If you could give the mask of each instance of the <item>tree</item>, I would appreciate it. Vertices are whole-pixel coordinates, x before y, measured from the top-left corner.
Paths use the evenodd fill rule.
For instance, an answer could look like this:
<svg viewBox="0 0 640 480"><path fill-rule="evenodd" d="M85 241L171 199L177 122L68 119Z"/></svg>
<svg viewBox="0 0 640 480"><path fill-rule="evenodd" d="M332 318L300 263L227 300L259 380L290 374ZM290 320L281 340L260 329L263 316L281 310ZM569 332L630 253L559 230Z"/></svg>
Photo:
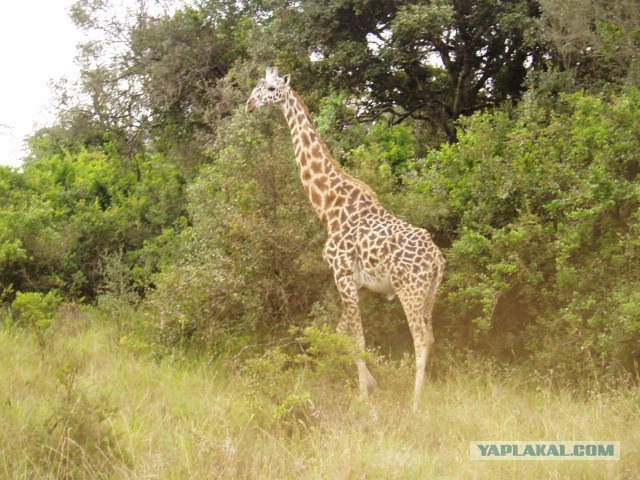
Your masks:
<svg viewBox="0 0 640 480"><path fill-rule="evenodd" d="M375 118L389 111L397 122L410 116L436 126L450 141L455 139L455 122L458 117L507 100L517 100L522 92L527 69L536 67L541 61L541 50L529 40L539 13L537 1L531 0L438 0L414 1L366 0L332 0L326 3L304 0L291 6L290 2L279 3L276 10L280 47L289 51L302 47L315 60L311 67L322 79L339 89L347 88L360 99L364 117Z"/></svg>
<svg viewBox="0 0 640 480"><path fill-rule="evenodd" d="M92 34L93 39L80 47L80 57L82 69L80 94L75 95L75 120L89 117L104 130L118 132L129 150L135 153L152 142L155 149L170 154L189 168L203 160L203 142L198 134L212 135L218 126L217 118L230 114L217 92L217 83L224 78L235 61L246 56L247 33L254 23L236 2L225 0L203 2L194 7L188 5L173 11L153 11L143 1L122 20L113 14L118 10L106 0L80 0L72 7L72 18L78 27Z"/></svg>
<svg viewBox="0 0 640 480"><path fill-rule="evenodd" d="M557 69L571 74L578 86L596 90L609 83L619 84L626 83L640 87L640 3L635 0L570 0L559 2L548 0L541 0L543 26L542 31L553 53Z"/></svg>

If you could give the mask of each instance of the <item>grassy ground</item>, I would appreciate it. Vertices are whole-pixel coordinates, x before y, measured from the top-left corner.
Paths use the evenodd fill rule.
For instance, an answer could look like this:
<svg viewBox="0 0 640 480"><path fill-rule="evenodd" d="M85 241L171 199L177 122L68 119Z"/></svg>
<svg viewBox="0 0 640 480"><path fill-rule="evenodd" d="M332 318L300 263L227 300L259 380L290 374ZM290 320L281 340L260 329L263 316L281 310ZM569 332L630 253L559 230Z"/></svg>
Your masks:
<svg viewBox="0 0 640 480"><path fill-rule="evenodd" d="M318 370L291 369L281 377L269 376L268 364L245 370L220 362L156 361L122 346L114 326L99 323L83 314L48 338L44 350L31 333L9 328L0 329L0 478L40 478L206 479L215 478L262 479L476 479L480 478L559 479L633 479L640 470L640 402L637 390L611 391L581 399L565 391L550 391L500 376L476 365L451 367L427 387L421 411L416 415L409 411L410 365L399 363L378 364L377 371L383 389L368 404L357 400L356 388L338 380L324 380ZM619 440L622 453L620 461L470 461L469 442L473 440L557 440ZM265 378L259 378L260 368L266 369Z"/></svg>

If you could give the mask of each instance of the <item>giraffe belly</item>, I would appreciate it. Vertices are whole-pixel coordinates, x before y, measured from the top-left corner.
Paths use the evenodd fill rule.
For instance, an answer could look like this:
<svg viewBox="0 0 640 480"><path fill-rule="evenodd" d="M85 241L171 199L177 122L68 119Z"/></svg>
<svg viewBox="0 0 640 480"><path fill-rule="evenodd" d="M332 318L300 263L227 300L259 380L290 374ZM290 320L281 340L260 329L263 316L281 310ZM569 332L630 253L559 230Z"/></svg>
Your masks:
<svg viewBox="0 0 640 480"><path fill-rule="evenodd" d="M369 271L363 268L356 270L356 281L359 288L366 288L374 292L386 294L392 298L395 293L391 284L391 280L389 274L386 272Z"/></svg>

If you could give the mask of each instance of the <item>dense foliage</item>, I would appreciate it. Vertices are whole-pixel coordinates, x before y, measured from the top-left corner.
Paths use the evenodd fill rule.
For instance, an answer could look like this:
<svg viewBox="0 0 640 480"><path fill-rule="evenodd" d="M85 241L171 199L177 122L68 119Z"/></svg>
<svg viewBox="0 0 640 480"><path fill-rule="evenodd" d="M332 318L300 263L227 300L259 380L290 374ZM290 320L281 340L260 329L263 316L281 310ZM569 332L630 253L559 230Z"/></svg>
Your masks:
<svg viewBox="0 0 640 480"><path fill-rule="evenodd" d="M103 149L81 147L78 152L67 152L51 154L25 164L20 172L4 169L0 171L0 182L6 193L1 199L0 222L0 276L4 289L12 285L15 290L38 290L61 289L69 298L94 297L100 287L102 276L102 263L105 256L120 250L127 252L133 257L139 256L145 240L161 233L163 228L170 227L183 214L182 195L184 180L174 168L155 155L139 155L134 159L126 159L107 147ZM135 171L129 166L129 162L135 163Z"/></svg>
<svg viewBox="0 0 640 480"><path fill-rule="evenodd" d="M293 7L285 1L276 12L284 18L277 26L279 45L286 51L303 46L318 59L311 70L339 89L348 89L361 98L366 115L375 118L385 113L392 115L396 121L411 117L420 119L451 140L455 138L454 122L458 117L509 99L517 99L521 94L528 64L530 69L537 68L542 60L532 32L540 12L538 3L527 0L519 1L486 0L390 1L333 0L329 2L302 1Z"/></svg>
<svg viewBox="0 0 640 480"><path fill-rule="evenodd" d="M51 305L73 301L94 302L104 309L118 309L121 334L131 342L164 351L205 349L216 353L277 336L292 325L336 323L339 309L330 273L320 256L325 234L299 186L288 130L277 110L245 116L242 103L265 66L276 65L291 72L293 84L310 106L321 135L347 170L373 187L389 210L431 231L448 258L448 270L436 309L436 343L452 350L470 349L508 361L530 361L534 368L565 373L567 379L580 379L585 372L632 373L640 361L640 30L635 2L500 0L351 1L303 2L213 0L153 13L142 4L134 14L118 20L106 1L81 0L71 9L76 23L91 32L93 40L81 48L82 78L77 85L60 86L61 106L58 123L33 134L30 155L20 169L0 168L0 294L8 321L45 330L52 320ZM402 313L398 306L372 298L365 309L365 334L377 345L402 344Z"/></svg>
<svg viewBox="0 0 640 480"><path fill-rule="evenodd" d="M610 100L583 94L562 95L552 110L540 106L532 95L526 98L512 115L501 111L477 115L467 121L459 143L431 153L422 164L426 176L415 181L410 188L444 206L434 223L454 236L448 254L450 269L441 309L447 328L464 338L473 336L473 343L519 357L525 349L545 367L579 371L592 362L631 369L640 352L640 306L638 292L640 281L640 147L640 92L634 90Z"/></svg>

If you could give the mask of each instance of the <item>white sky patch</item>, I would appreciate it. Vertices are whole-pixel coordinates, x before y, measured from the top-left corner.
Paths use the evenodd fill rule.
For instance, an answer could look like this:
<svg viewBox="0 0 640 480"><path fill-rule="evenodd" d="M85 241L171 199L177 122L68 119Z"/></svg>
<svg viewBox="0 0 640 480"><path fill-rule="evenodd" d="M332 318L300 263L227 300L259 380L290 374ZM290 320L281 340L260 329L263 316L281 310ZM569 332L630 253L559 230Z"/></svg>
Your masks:
<svg viewBox="0 0 640 480"><path fill-rule="evenodd" d="M366 37L370 51L377 55L390 41L392 37L392 30L389 28L384 28L384 26L379 24L376 28L382 33L376 34L372 33L368 33Z"/></svg>
<svg viewBox="0 0 640 480"><path fill-rule="evenodd" d="M81 33L75 28L68 15L73 0L22 0L5 2L0 9L0 165L19 166L26 153L24 139L38 128L52 123L55 118L50 108L52 97L50 83L64 76L73 77L77 75L77 69L74 63L75 45L81 41Z"/></svg>
<svg viewBox="0 0 640 480"><path fill-rule="evenodd" d="M51 85L66 77L71 87L79 79L79 68L75 61L77 45L95 37L95 31L87 34L76 28L68 15L75 0L13 0L4 2L0 10L0 165L20 166L22 159L28 154L24 140L40 128L52 125L56 119L56 107ZM140 0L110 0L107 7L112 15L116 14L122 19L135 19L135 12L140 8ZM151 14L160 15L170 15L178 8L190 2L186 0L151 0L144 3Z"/></svg>

